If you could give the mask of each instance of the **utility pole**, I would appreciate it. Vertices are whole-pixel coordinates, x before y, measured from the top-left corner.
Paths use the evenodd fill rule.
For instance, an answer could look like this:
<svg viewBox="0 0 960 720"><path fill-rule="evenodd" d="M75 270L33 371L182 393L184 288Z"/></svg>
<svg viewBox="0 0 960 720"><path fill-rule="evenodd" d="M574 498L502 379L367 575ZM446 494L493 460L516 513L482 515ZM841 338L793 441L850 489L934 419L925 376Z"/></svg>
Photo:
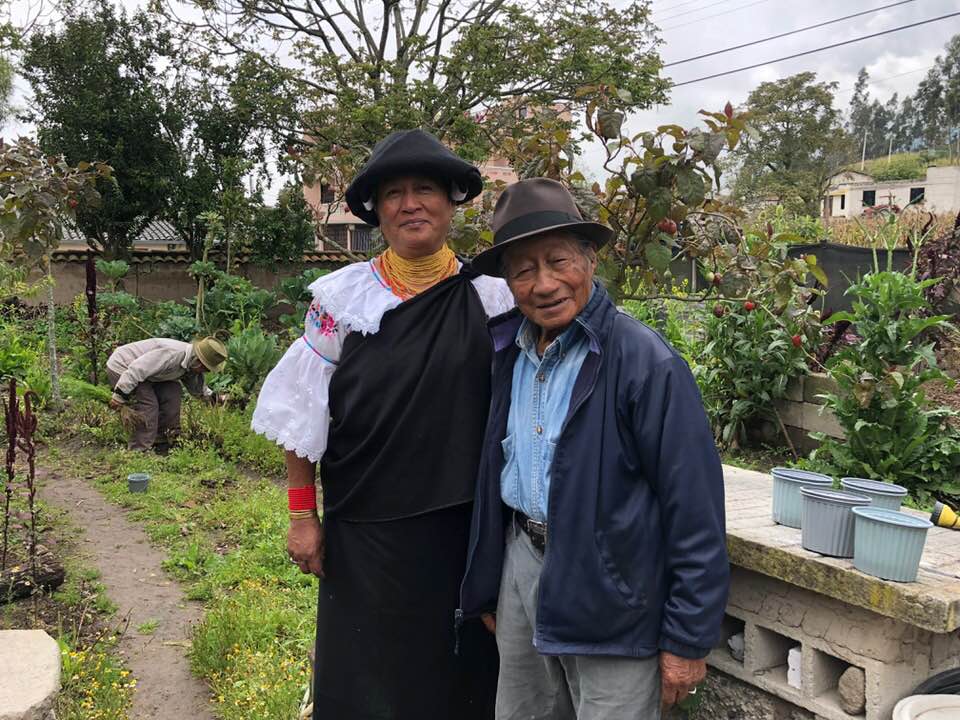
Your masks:
<svg viewBox="0 0 960 720"><path fill-rule="evenodd" d="M887 164L889 167L890 161L891 163L892 151L893 135L892 133L889 137L888 156Z"/></svg>
<svg viewBox="0 0 960 720"><path fill-rule="evenodd" d="M864 135L862 155L861 163L860 167L860 171L863 172L865 168L865 162L867 142L868 132L868 128L864 128Z"/></svg>

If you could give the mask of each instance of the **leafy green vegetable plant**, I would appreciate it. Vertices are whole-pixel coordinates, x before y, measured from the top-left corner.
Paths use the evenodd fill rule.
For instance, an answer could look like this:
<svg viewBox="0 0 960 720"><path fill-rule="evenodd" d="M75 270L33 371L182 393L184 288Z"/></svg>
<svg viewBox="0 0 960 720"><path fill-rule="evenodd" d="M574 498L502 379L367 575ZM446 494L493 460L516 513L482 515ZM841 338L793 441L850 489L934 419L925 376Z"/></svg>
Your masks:
<svg viewBox="0 0 960 720"><path fill-rule="evenodd" d="M845 441L814 434L823 444L811 457L811 464L836 473L904 484L919 503L928 503L933 497L960 495L960 433L947 421L958 413L944 407L932 407L926 396L925 387L930 381L952 382L937 365L932 343L926 342L925 335L929 330L948 327L948 315L927 315L928 303L924 293L937 279L920 281L912 274L877 269L849 287L847 293L854 298L852 312L832 315L831 321L852 321L860 341L840 350L827 368L838 385L837 393L825 394L825 406L835 414L845 434Z"/></svg>

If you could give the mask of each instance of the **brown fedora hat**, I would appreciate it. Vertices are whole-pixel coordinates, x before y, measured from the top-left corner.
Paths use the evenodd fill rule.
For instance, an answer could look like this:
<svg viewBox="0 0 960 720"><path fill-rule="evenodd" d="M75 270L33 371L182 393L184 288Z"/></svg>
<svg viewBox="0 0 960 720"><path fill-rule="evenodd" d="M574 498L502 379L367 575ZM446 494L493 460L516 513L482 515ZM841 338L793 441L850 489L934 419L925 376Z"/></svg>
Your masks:
<svg viewBox="0 0 960 720"><path fill-rule="evenodd" d="M552 230L568 230L594 243L598 249L613 237L612 229L600 223L584 220L571 194L560 182L546 178L534 178L520 181L508 187L500 196L495 207L491 226L494 236L494 246L477 255L472 262L473 270L483 274L501 278L500 257L509 246L521 240Z"/></svg>

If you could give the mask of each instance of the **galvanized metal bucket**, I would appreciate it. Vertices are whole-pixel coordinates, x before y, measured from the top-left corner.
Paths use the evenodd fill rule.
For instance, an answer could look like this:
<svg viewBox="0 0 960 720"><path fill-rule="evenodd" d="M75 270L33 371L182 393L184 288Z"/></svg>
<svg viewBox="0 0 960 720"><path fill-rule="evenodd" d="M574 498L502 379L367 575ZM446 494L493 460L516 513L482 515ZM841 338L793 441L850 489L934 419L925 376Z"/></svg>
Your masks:
<svg viewBox="0 0 960 720"><path fill-rule="evenodd" d="M843 477L840 482L842 488L851 492L867 495L872 499L871 507L876 507L894 510L899 510L903 500L908 493L908 489L895 484L861 478Z"/></svg>
<svg viewBox="0 0 960 720"><path fill-rule="evenodd" d="M821 488L804 487L799 490L802 497L802 545L805 549L825 555L845 558L854 557L854 531L855 519L851 510L858 506L870 506L871 500L869 496Z"/></svg>
<svg viewBox="0 0 960 720"><path fill-rule="evenodd" d="M772 517L775 523L795 528L800 528L802 520L802 506L800 492L801 487L817 487L828 488L833 486L833 478L819 473L782 467L775 467L771 472L773 479L773 491Z"/></svg>
<svg viewBox="0 0 960 720"><path fill-rule="evenodd" d="M853 564L860 571L883 579L901 582L915 582L928 530L933 526L929 520L889 509L866 507L855 507L855 544Z"/></svg>

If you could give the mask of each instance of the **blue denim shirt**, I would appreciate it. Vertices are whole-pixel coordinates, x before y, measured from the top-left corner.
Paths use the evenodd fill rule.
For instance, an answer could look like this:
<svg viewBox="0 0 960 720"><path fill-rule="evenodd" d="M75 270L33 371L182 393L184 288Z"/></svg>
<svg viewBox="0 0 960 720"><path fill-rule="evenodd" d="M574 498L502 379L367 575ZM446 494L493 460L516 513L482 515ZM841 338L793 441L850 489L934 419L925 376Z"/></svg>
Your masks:
<svg viewBox="0 0 960 720"><path fill-rule="evenodd" d="M501 476L501 492L504 503L536 521L546 522L551 470L556 445L569 404L575 381L589 350L588 339L578 319L549 345L541 358L537 353L538 328L525 319L517 332L516 342L521 351L514 366L510 408L506 436L502 442L505 462Z"/></svg>

